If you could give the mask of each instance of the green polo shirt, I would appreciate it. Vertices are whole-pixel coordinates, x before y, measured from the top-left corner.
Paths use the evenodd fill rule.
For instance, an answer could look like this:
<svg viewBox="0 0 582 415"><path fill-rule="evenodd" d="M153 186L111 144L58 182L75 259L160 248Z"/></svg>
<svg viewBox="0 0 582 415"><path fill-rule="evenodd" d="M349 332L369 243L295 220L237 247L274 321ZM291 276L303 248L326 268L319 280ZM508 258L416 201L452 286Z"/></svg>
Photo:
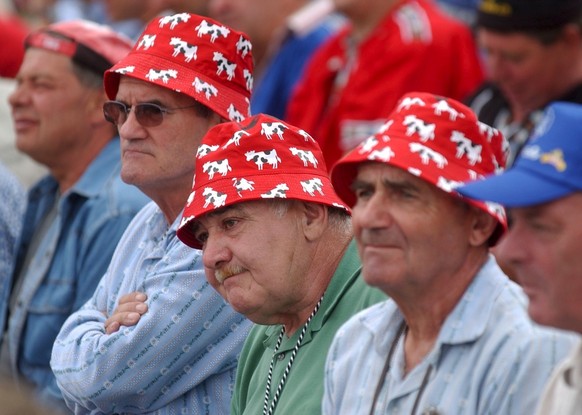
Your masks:
<svg viewBox="0 0 582 415"><path fill-rule="evenodd" d="M323 392L324 367L328 349L337 330L342 324L359 311L388 298L380 290L367 286L361 277L361 264L354 241L352 241L332 278L318 312L314 317L306 333L286 381L274 413L283 415L302 414L312 415L321 413L321 404ZM263 410L268 372L276 342L281 330L281 325L271 326L254 325L243 347L238 365L235 389L231 407L231 415L253 415L262 414ZM291 338L284 337L275 359L271 389L270 402L278 386L301 331L299 328Z"/></svg>

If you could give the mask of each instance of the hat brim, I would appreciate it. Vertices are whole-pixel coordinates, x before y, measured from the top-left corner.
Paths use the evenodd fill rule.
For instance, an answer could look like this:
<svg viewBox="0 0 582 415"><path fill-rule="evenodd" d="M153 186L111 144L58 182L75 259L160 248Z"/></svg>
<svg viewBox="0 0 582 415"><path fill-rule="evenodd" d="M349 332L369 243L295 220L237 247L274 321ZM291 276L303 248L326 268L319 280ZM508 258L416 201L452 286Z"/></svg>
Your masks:
<svg viewBox="0 0 582 415"><path fill-rule="evenodd" d="M499 203L509 208L514 207L520 207L536 205L548 202L560 198L569 194L576 190L565 184L547 178L526 169L518 168L514 168L496 176L490 176L483 180L474 181L467 184L456 189L459 193L469 198Z"/></svg>
<svg viewBox="0 0 582 415"><path fill-rule="evenodd" d="M342 209L351 214L350 210L338 196L328 178L318 174L308 174L296 172L285 172L285 174L279 174L269 171L261 174L244 176L253 186L252 191L247 190L237 190L233 185L233 177L218 178L206 183L201 187L195 189L195 195L189 204L185 207L183 218L177 233L180 240L192 248L199 249L203 247L195 237L192 226L199 218L207 213L214 211L219 207L225 207L245 202L276 198L290 200L297 200L322 204ZM220 206L215 206L204 194L205 189L218 190L224 199L220 202ZM323 186L319 189L308 189L303 187L302 183L318 178ZM282 193L275 191L277 187L284 184L287 189Z"/></svg>

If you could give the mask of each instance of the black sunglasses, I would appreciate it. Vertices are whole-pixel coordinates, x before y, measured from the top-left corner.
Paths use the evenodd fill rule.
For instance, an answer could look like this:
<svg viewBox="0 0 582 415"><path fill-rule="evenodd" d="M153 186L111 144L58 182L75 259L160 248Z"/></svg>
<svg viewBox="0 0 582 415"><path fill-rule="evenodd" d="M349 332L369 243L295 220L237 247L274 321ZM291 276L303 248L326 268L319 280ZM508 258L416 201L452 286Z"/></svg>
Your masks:
<svg viewBox="0 0 582 415"><path fill-rule="evenodd" d="M134 114L136 119L139 124L145 127L154 127L160 125L163 121L165 114L171 114L171 111L195 107L197 103L189 106L172 108L166 108L156 104L150 103L139 103L133 106L129 106L119 101L106 101L103 106L103 111L105 119L117 126L121 126L127 119L132 108L134 109Z"/></svg>

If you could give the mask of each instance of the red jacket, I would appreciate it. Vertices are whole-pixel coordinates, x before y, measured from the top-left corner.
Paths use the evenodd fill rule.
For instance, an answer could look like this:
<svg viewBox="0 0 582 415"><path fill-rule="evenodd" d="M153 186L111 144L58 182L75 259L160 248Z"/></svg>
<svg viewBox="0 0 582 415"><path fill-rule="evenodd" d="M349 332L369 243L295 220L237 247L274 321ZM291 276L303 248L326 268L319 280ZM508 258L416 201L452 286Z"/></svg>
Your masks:
<svg viewBox="0 0 582 415"><path fill-rule="evenodd" d="M471 32L467 27L447 16L428 0L402 0L386 16L370 35L352 52L349 47L351 28L347 27L328 41L315 53L293 95L286 117L287 121L308 131L320 143L328 169L344 154L373 133L381 125L402 95L408 92L422 91L462 100L479 86L484 79L480 60ZM348 57L351 52L353 61L348 65Z"/></svg>

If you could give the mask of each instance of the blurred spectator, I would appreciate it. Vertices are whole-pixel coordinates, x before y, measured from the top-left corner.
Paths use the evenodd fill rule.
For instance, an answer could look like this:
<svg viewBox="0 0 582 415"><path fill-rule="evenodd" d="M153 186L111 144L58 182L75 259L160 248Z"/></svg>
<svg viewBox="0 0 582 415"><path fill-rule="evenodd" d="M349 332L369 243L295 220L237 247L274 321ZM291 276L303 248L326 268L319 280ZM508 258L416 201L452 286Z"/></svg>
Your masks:
<svg viewBox="0 0 582 415"><path fill-rule="evenodd" d="M337 9L348 17L352 24L334 36L315 53L290 103L287 118L289 122L306 130L320 142L328 168L344 154L377 130L403 93L413 90L425 91L462 100L482 82L483 74L471 32L466 25L446 15L431 0L333 0Z"/></svg>
<svg viewBox="0 0 582 415"><path fill-rule="evenodd" d="M469 27L473 27L475 23L477 11L479 0L436 0L439 6L447 13L468 25Z"/></svg>
<svg viewBox="0 0 582 415"><path fill-rule="evenodd" d="M0 400L1 404L0 409L0 415L61 415L61 413L53 410L42 403L43 402L38 401L34 393L29 387L15 385L9 378L0 378Z"/></svg>
<svg viewBox="0 0 582 415"><path fill-rule="evenodd" d="M6 4L5 0L0 0L0 39L2 39L0 43L0 78L13 78L16 74L22 61L24 54L24 40L29 31L28 24L9 8Z"/></svg>
<svg viewBox="0 0 582 415"><path fill-rule="evenodd" d="M62 396L49 365L51 347L61 326L68 316L87 301L107 267L116 244L127 225L147 200L139 190L122 182L120 176L120 143L115 130L104 118L102 107L106 99L103 87L103 72L132 48L129 40L106 27L85 21L71 21L51 25L33 32L26 39L26 53L17 77L17 87L9 97L18 148L47 167L50 173L30 189L23 227L18 243L15 269L8 287L10 294L2 293L4 300L0 306L8 309L8 317L1 322L2 347L0 351L0 369L18 381L31 385L46 403L64 408Z"/></svg>
<svg viewBox="0 0 582 415"><path fill-rule="evenodd" d="M337 14L332 14L333 4L331 0L209 0L208 4L209 12L213 17L246 33L251 38L256 64L251 109L253 114L266 113L281 119L286 115L288 102L297 82L303 75L305 66L315 51L329 36L337 31L343 21Z"/></svg>
<svg viewBox="0 0 582 415"><path fill-rule="evenodd" d="M482 0L479 7L477 23L477 39L483 51L483 58L486 65L488 80L467 101L480 120L501 130L509 141L510 147L509 166L525 143L533 128L540 120L545 106L555 100L582 103L582 0Z"/></svg>

